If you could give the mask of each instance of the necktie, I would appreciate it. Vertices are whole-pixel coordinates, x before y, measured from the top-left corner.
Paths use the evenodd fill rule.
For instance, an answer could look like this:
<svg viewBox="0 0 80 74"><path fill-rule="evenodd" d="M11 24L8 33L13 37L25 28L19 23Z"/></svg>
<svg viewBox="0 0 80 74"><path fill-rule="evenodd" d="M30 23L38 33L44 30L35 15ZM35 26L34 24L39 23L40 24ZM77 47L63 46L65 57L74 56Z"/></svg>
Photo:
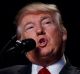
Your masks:
<svg viewBox="0 0 80 74"><path fill-rule="evenodd" d="M45 67L41 69L38 73L39 74L52 74L47 70L49 69L46 69Z"/></svg>

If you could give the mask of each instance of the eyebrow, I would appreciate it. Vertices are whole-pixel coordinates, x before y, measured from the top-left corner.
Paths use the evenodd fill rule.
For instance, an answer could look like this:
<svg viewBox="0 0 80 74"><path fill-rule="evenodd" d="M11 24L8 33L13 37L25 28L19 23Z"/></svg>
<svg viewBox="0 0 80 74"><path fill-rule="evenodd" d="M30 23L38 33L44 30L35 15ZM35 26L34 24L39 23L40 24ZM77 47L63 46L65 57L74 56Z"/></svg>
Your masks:
<svg viewBox="0 0 80 74"><path fill-rule="evenodd" d="M29 22L25 24L24 27L25 27L30 24L34 24L31 22Z"/></svg>
<svg viewBox="0 0 80 74"><path fill-rule="evenodd" d="M43 16L45 17L41 17L41 22L46 19L51 18L50 16Z"/></svg>

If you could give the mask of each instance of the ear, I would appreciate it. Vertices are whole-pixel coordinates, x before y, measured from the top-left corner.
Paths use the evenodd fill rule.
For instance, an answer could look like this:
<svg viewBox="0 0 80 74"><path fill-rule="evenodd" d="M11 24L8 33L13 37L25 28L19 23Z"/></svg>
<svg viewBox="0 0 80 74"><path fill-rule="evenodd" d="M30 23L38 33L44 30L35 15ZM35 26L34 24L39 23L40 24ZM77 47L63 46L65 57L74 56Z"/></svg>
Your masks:
<svg viewBox="0 0 80 74"><path fill-rule="evenodd" d="M21 29L19 25L17 28L17 39L20 39L21 37Z"/></svg>
<svg viewBox="0 0 80 74"><path fill-rule="evenodd" d="M67 31L65 27L62 28L63 37L63 41L66 41L67 39Z"/></svg>

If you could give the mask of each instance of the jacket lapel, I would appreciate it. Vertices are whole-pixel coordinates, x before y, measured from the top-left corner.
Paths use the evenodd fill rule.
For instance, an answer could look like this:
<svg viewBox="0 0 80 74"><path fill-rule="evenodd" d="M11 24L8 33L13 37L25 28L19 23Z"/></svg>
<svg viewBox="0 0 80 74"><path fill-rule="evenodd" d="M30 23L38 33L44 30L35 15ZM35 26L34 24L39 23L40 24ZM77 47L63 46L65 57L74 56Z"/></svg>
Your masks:
<svg viewBox="0 0 80 74"><path fill-rule="evenodd" d="M72 68L70 67L72 67L68 60L67 61L67 62L63 68L60 72L60 74L72 74L70 73Z"/></svg>

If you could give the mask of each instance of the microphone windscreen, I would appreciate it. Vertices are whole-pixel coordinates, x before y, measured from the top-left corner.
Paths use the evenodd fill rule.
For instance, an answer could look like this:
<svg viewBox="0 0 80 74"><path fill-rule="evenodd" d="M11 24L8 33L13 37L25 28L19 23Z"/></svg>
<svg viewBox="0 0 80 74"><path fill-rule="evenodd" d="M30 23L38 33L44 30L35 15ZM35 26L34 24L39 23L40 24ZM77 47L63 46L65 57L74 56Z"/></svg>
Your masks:
<svg viewBox="0 0 80 74"><path fill-rule="evenodd" d="M24 39L26 40L22 40L22 45L25 50L25 52L27 52L35 48L36 48L36 44L35 40L31 39Z"/></svg>

